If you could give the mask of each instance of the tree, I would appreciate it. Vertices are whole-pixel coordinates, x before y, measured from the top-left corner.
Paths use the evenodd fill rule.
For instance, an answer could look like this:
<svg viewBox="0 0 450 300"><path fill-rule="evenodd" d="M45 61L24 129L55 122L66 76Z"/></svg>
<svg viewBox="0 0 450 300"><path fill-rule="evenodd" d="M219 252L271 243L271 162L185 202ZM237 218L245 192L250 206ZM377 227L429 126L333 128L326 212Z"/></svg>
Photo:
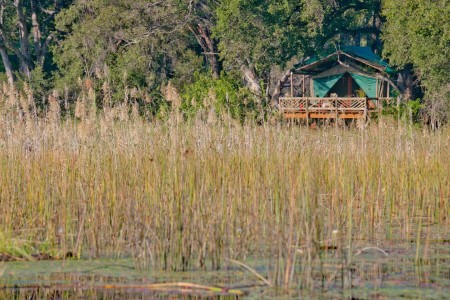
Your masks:
<svg viewBox="0 0 450 300"><path fill-rule="evenodd" d="M212 37L212 29L216 22L216 15L215 11L219 4L219 1L215 0L197 0L192 3L193 7L192 14L190 14L190 19L186 26L195 37L205 56L207 59L214 79L218 79L220 77L221 65L218 55L218 51L217 47L218 41ZM182 9L186 7L181 6Z"/></svg>
<svg viewBox="0 0 450 300"><path fill-rule="evenodd" d="M41 1L33 0L14 0L12 1L0 0L0 53L5 71L8 78L8 82L12 85L14 82L15 65L13 61L18 60L18 69L27 79L31 79L32 71L37 67L43 68L48 52L49 45L54 40L54 20L55 16L61 8L68 4L69 1L59 0L45 0Z"/></svg>
<svg viewBox="0 0 450 300"><path fill-rule="evenodd" d="M156 90L160 83L168 78L174 68L173 64L177 57L181 57L190 41L184 30L191 19L192 7L189 2L169 1L148 2L143 0L137 1L120 0L116 1L92 0L79 0L73 5L59 14L57 18L57 28L61 34L59 43L54 48L55 58L59 71L59 86L69 85L72 89L76 88L77 78L101 79L108 82L118 93L127 86L146 87ZM122 93L119 98L123 99Z"/></svg>
<svg viewBox="0 0 450 300"><path fill-rule="evenodd" d="M302 18L307 23L309 39L313 42L315 50L319 52L340 46L353 44L359 46L364 42L375 51L380 50L381 46L380 36L383 19L381 12L381 0L302 0L304 3L304 9L302 12Z"/></svg>
<svg viewBox="0 0 450 300"><path fill-rule="evenodd" d="M450 59L449 51L450 47L450 6L447 0L408 0L402 1L384 0L383 7L383 13L387 20L383 32L383 39L385 43L384 52L393 64L402 67L412 64L424 90L428 115L430 123L436 125L448 120L450 107L449 81Z"/></svg>
<svg viewBox="0 0 450 300"><path fill-rule="evenodd" d="M260 79L265 77L265 84L268 84L268 74L273 65L283 65L292 58L303 53L305 48L304 37L304 31L305 25L300 16L303 6L300 1L288 0L284 1L268 0L232 0L222 2L217 11L217 25L214 30L214 36L220 40L219 45L220 53L227 67L240 69L250 90L258 96L262 94Z"/></svg>
<svg viewBox="0 0 450 300"><path fill-rule="evenodd" d="M290 60L295 57L299 60L313 53L328 52L330 48L335 49L341 44L345 45L352 44L360 45L363 39L375 49L379 50L381 46L380 39L382 21L381 10L381 0L302 0L298 1L290 0L281 1L269 0L232 0L221 3L217 12L218 23L215 29L215 35L220 38L219 48L222 57L229 66L241 69L250 88L256 94L261 95L260 78L275 65L284 66ZM272 102L276 102L282 86L289 77L291 70L285 70L275 87L272 96Z"/></svg>

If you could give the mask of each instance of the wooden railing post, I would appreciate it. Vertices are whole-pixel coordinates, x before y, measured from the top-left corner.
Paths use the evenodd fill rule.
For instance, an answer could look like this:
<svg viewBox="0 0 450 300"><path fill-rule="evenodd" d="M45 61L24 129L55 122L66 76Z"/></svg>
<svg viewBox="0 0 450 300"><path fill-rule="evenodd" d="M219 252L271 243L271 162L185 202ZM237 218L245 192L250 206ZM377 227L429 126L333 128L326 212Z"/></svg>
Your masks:
<svg viewBox="0 0 450 300"><path fill-rule="evenodd" d="M306 112L307 122L307 126L309 126L309 100L310 99L306 98Z"/></svg>
<svg viewBox="0 0 450 300"><path fill-rule="evenodd" d="M337 128L338 124L337 124L338 122L338 99L334 99L335 115L335 125Z"/></svg>
<svg viewBox="0 0 450 300"><path fill-rule="evenodd" d="M368 111L367 113L368 109L368 102L367 98L365 98L364 103L364 120L367 121L367 117Z"/></svg>

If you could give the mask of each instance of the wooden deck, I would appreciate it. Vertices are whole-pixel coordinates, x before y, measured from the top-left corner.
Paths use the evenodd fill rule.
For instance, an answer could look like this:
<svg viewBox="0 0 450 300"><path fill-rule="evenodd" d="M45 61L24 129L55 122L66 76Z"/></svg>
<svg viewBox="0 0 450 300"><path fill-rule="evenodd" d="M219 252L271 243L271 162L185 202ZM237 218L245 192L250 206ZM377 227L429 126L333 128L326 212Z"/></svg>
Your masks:
<svg viewBox="0 0 450 300"><path fill-rule="evenodd" d="M307 97L281 97L279 103L279 108L286 119L367 119L369 113L378 111L378 107L370 103L367 98L362 98L348 97L344 98L328 97L323 98Z"/></svg>

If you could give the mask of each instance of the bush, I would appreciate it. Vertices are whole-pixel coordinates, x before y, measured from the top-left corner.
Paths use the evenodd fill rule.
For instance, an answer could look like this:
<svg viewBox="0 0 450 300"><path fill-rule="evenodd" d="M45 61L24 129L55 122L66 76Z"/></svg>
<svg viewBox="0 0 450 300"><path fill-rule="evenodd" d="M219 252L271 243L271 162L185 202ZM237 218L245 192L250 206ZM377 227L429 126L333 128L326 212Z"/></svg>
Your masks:
<svg viewBox="0 0 450 300"><path fill-rule="evenodd" d="M184 86L181 96L182 100L181 109L183 114L188 118L195 116L201 110L207 110L214 109L218 115L229 114L234 118L242 121L252 112L256 111L257 103L255 97L251 94L249 90L243 87L241 83L230 76L226 75L217 80L213 79L209 74L196 73L194 83Z"/></svg>
<svg viewBox="0 0 450 300"><path fill-rule="evenodd" d="M395 103L389 104L385 104L383 108L383 115L391 116L398 121L399 118L405 120L412 121L415 123L421 123L422 120L421 115L422 110L424 106L421 99L417 99L415 100L411 100L407 102L402 102L398 108Z"/></svg>

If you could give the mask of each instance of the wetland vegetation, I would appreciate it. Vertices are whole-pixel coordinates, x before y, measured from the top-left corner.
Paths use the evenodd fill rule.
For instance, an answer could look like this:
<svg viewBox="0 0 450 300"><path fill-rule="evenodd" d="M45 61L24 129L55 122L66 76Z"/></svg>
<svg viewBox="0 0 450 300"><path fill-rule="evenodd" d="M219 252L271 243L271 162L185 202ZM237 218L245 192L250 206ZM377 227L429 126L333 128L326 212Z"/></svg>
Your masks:
<svg viewBox="0 0 450 300"><path fill-rule="evenodd" d="M450 171L449 6L447 0L171 0L159 1L137 0L13 0L0 3L0 299L62 299L80 298L233 299L340 298L357 299L411 298L442 299L450 295ZM332 102L294 102L294 109L306 109L308 126L286 122L279 107L281 95L307 97L306 74L325 84L340 82L343 91L327 86ZM348 94L343 97L354 98L356 90L365 117L368 109L383 112L356 124L310 120L308 103L320 111L325 103L338 119L338 102L344 111L354 109L351 101L337 99L336 91ZM348 46L362 50L351 59L363 61L365 90L357 90L356 80L317 77L316 71L323 75L352 68L339 51ZM319 64L303 76L296 71L334 52L325 69ZM295 82L294 73L302 76L302 86Z"/></svg>
<svg viewBox="0 0 450 300"><path fill-rule="evenodd" d="M271 291L281 290L296 294L306 291L340 291L371 287L383 293L386 287L402 286L406 289L431 288L447 293L449 284L449 210L450 136L447 129L435 132L408 125L397 126L390 118L381 119L363 129L326 127L315 130L281 123L271 124L242 123L226 114L216 117L213 125L207 112L187 122L175 111L164 120L148 121L128 107L95 109L88 98L77 104L79 118L61 118L58 108L50 109L45 117L33 117L32 107L13 99L26 101L26 97L4 94L3 103L9 103L1 115L0 146L1 252L21 260L33 260L33 255L45 254L61 260L49 264L60 266L59 271L28 273L39 282L47 282L46 276L60 283L57 274L64 273L63 265L75 266L75 262L64 260L69 251L84 266L105 258L127 259L126 268L145 278L158 271L175 272L182 271L213 272L209 280L202 282L191 277L195 283L240 285L264 285ZM7 263L0 264L4 284L13 279L25 263ZM239 270L234 277L225 271L230 269ZM84 270L80 276L96 276ZM113 275L122 278L120 270Z"/></svg>

